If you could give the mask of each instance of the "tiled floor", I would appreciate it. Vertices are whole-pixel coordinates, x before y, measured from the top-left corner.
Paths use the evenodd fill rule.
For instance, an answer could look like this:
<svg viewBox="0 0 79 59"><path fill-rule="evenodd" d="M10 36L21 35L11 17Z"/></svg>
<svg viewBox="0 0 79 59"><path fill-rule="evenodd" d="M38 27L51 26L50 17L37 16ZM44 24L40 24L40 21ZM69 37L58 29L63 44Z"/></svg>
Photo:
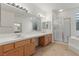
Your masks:
<svg viewBox="0 0 79 59"><path fill-rule="evenodd" d="M36 50L38 51L33 55L36 56L79 56L77 54L72 51L68 49L68 46L63 44L56 43L54 44L49 44L48 46L44 47L40 47Z"/></svg>

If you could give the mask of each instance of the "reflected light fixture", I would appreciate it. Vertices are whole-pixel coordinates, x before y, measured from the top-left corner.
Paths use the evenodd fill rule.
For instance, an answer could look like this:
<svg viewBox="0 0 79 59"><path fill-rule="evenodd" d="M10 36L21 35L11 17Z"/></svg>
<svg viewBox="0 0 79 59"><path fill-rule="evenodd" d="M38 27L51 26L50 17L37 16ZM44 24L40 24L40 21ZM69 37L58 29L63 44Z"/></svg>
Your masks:
<svg viewBox="0 0 79 59"><path fill-rule="evenodd" d="M62 12L64 11L64 9L60 9L57 11Z"/></svg>

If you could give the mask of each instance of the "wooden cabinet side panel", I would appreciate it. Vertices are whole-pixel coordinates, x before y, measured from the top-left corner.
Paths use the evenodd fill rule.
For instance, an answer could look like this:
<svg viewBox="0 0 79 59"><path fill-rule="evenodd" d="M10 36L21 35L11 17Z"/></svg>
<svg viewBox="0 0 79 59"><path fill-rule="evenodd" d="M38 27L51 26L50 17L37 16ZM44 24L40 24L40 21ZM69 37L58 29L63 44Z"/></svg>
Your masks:
<svg viewBox="0 0 79 59"><path fill-rule="evenodd" d="M3 54L3 50L1 45L0 47L0 56L4 55Z"/></svg>
<svg viewBox="0 0 79 59"><path fill-rule="evenodd" d="M31 43L30 48L29 46L30 55L34 54L36 51L36 49L35 44Z"/></svg>
<svg viewBox="0 0 79 59"><path fill-rule="evenodd" d="M44 46L45 42L45 36L44 38L43 36L39 38L39 45Z"/></svg>

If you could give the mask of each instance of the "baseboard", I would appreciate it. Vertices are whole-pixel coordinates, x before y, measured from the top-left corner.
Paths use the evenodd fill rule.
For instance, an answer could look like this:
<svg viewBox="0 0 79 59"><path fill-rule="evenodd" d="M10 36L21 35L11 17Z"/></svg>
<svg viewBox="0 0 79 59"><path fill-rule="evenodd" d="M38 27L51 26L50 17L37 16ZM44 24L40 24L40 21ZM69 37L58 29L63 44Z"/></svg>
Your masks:
<svg viewBox="0 0 79 59"><path fill-rule="evenodd" d="M68 45L67 43L59 41L55 41L55 43L59 44Z"/></svg>

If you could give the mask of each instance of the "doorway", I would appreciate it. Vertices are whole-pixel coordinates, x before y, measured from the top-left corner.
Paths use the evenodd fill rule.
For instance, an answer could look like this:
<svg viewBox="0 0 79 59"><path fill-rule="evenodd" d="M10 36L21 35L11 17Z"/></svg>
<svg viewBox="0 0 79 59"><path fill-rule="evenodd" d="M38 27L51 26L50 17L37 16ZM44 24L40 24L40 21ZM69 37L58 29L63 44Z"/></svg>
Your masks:
<svg viewBox="0 0 79 59"><path fill-rule="evenodd" d="M69 18L64 18L62 19L54 20L53 23L53 33L55 40L56 41L61 42L68 43L69 39L69 38L71 35L71 19Z"/></svg>

